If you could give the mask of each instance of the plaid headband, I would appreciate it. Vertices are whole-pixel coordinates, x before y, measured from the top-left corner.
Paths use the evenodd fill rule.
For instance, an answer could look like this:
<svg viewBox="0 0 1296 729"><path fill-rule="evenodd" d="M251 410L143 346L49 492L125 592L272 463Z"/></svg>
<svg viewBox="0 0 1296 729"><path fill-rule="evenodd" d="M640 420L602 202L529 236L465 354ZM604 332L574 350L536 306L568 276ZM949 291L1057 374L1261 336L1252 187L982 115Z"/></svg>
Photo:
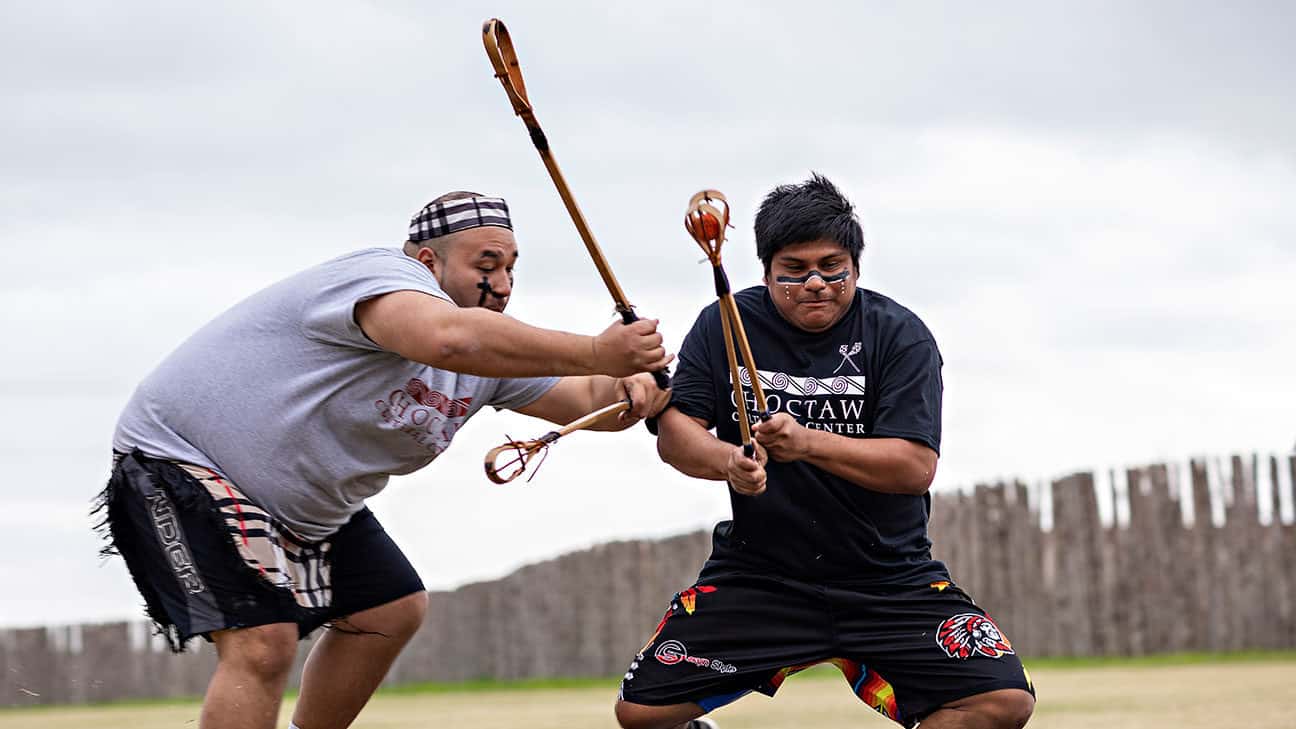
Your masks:
<svg viewBox="0 0 1296 729"><path fill-rule="evenodd" d="M472 228L488 226L502 227L513 230L507 204L503 198L473 197L440 202L430 202L411 219L408 240L417 242Z"/></svg>

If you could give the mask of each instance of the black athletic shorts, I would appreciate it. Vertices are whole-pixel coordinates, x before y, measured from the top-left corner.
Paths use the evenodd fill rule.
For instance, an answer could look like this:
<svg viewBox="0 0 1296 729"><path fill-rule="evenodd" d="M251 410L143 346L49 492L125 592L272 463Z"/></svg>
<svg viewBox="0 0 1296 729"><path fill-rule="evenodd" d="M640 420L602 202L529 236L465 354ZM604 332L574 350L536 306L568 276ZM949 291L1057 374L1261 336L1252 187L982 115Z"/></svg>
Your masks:
<svg viewBox="0 0 1296 729"><path fill-rule="evenodd" d="M146 604L147 612L177 653L189 638L221 630L279 623L296 623L302 638L323 625L425 589L414 568L367 508L361 510L324 542L286 544L287 536L274 521L215 471L135 454L118 454L111 479L98 499L105 535L110 541L104 554L121 554ZM247 544L260 545L260 561L248 550Z"/></svg>
<svg viewBox="0 0 1296 729"><path fill-rule="evenodd" d="M841 587L806 582L708 563L694 586L677 594L652 637L632 662L621 683L620 697L627 702L658 706L692 702L709 712L755 690L772 697L787 676L820 663L831 662L842 671L853 692L871 708L909 728L944 704L983 692L1015 688L1035 693L1029 677L1001 629L956 586L945 581L920 586Z"/></svg>

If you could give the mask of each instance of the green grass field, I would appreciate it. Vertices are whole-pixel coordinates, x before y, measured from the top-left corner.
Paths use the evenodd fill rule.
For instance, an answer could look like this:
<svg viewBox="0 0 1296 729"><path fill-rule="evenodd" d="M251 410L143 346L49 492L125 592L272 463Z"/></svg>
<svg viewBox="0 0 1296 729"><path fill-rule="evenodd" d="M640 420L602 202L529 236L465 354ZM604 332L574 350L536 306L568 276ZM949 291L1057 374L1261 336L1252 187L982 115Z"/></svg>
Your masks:
<svg viewBox="0 0 1296 729"><path fill-rule="evenodd" d="M1179 656L1126 661L1027 661L1039 694L1037 711L1029 726L1035 729L1227 729L1235 727L1296 728L1296 653L1221 657ZM474 729L590 729L615 726L611 711L617 681L591 679L506 685L485 683L451 686L406 687L381 692L362 713L355 727L371 729L470 727ZM842 728L896 726L857 703L836 670L817 669L790 679L774 700L754 694L713 714L723 729L770 729L791 727ZM0 710L0 729L156 729L197 726L198 702L189 701ZM286 727L292 704L287 701L280 726Z"/></svg>

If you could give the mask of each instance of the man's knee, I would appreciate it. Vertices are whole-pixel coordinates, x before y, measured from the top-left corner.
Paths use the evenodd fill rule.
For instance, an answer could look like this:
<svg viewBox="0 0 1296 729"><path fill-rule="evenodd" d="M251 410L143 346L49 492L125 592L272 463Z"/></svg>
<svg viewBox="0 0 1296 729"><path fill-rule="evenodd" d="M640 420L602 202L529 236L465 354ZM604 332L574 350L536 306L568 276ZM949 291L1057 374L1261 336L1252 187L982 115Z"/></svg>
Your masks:
<svg viewBox="0 0 1296 729"><path fill-rule="evenodd" d="M1034 697L1027 691L1019 689L1003 689L985 693L966 700L961 709L979 714L984 721L980 725L997 729L1020 729L1025 726L1032 714L1035 702Z"/></svg>
<svg viewBox="0 0 1296 729"><path fill-rule="evenodd" d="M701 715L703 710L693 704L682 704L671 706L651 706L632 703L619 699L615 706L615 714L617 722L622 729L666 729L677 726Z"/></svg>
<svg viewBox="0 0 1296 729"><path fill-rule="evenodd" d="M428 608L428 595L426 591L419 591L376 607L334 621L334 625L345 631L380 634L404 642L409 640L423 624Z"/></svg>
<svg viewBox="0 0 1296 729"><path fill-rule="evenodd" d="M427 591L421 591L411 594L392 603L397 612L394 618L394 629L403 639L407 640L415 634L424 623L428 609L429 600Z"/></svg>
<svg viewBox="0 0 1296 729"><path fill-rule="evenodd" d="M1000 717L1000 726L1009 729L1020 729L1025 726L1032 715L1035 703L1035 697L1027 691L1019 689L1011 689L1004 692L998 702Z"/></svg>
<svg viewBox="0 0 1296 729"><path fill-rule="evenodd" d="M272 681L285 678L293 666L297 651L298 629L294 623L275 624L219 631L211 636L217 648L219 663L223 666L253 675L262 680Z"/></svg>
<svg viewBox="0 0 1296 729"><path fill-rule="evenodd" d="M650 721L651 715L643 710L652 708L626 702L618 699L615 706L615 716L619 726L623 729L652 729L655 725Z"/></svg>

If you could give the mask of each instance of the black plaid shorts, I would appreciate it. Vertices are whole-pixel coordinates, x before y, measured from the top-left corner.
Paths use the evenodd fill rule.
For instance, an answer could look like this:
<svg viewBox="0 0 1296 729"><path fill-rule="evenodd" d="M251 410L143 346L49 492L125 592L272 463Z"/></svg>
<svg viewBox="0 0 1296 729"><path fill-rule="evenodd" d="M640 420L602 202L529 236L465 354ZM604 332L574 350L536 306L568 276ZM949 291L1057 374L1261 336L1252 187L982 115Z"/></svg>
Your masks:
<svg viewBox="0 0 1296 729"><path fill-rule="evenodd" d="M327 540L312 543L299 539L219 474L203 467L148 457L138 451L117 455L109 482L98 498L102 532L110 541L103 554L120 554L145 602L148 614L177 653L190 638L226 629L295 622L303 638L320 626L425 589L412 565L367 508L361 510Z"/></svg>

